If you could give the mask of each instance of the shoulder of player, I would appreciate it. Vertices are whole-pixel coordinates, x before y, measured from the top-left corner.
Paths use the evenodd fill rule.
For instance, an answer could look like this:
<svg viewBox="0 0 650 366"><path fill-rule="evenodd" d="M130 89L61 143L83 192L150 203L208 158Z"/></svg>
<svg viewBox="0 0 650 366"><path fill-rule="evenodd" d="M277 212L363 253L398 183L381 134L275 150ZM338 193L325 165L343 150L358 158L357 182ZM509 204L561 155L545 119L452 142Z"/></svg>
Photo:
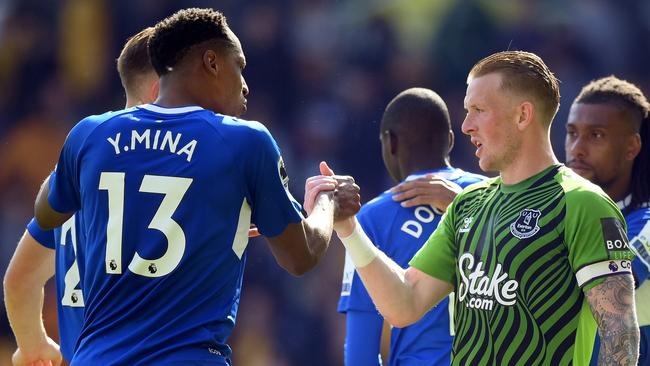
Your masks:
<svg viewBox="0 0 650 366"><path fill-rule="evenodd" d="M222 115L214 112L210 112L202 115L205 121L214 128L217 132L225 137L243 138L250 139L260 139L267 140L272 137L272 136L267 127L260 122L242 119L235 117Z"/></svg>
<svg viewBox="0 0 650 366"><path fill-rule="evenodd" d="M625 219L631 232L632 227L638 226L640 228L646 226L647 223L650 222L650 207L642 207L634 210L625 215Z"/></svg>
<svg viewBox="0 0 650 366"><path fill-rule="evenodd" d="M568 171L560 171L556 177L564 192L564 198L566 210L568 216L572 212L582 212L595 217L600 216L617 217L620 221L624 221L623 216L618 207L611 199L598 185L594 184L571 171L567 168Z"/></svg>
<svg viewBox="0 0 650 366"><path fill-rule="evenodd" d="M616 206L603 190L599 186L580 176L567 168L563 167L556 176L555 179L562 188L567 202L578 202L582 204L587 204L593 201L600 201L605 200L610 204Z"/></svg>
<svg viewBox="0 0 650 366"><path fill-rule="evenodd" d="M602 189L597 185L579 175L566 166L561 166L553 179L561 186L566 194L577 195L577 196L593 194L605 195Z"/></svg>
<svg viewBox="0 0 650 366"><path fill-rule="evenodd" d="M230 131L244 133L268 133L268 129L261 123L257 121L247 120L236 117L224 115L209 111L205 111L207 112L200 115L210 124L217 128Z"/></svg>
<svg viewBox="0 0 650 366"><path fill-rule="evenodd" d="M484 179L471 183L467 184L463 189L463 190L457 197L457 199L462 199L481 191L492 188L496 188L499 183L499 177L489 178L480 176Z"/></svg>
<svg viewBox="0 0 650 366"><path fill-rule="evenodd" d="M454 178L450 180L464 188L473 184L485 181L491 178L482 175L469 172L463 170L455 167L455 172L456 174Z"/></svg>
<svg viewBox="0 0 650 366"><path fill-rule="evenodd" d="M132 108L116 111L109 111L102 114L88 116L79 121L69 132L67 140L74 140L72 141L83 143L87 137L91 135L93 131L95 131L97 127L112 120L117 117L131 112L135 109Z"/></svg>

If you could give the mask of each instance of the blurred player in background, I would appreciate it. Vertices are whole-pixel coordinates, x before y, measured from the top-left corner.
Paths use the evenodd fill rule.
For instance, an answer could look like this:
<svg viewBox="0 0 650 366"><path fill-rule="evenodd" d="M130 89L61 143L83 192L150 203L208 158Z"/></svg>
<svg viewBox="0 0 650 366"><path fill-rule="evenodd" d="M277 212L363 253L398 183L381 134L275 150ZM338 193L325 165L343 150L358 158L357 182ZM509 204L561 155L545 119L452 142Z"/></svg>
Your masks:
<svg viewBox="0 0 650 366"><path fill-rule="evenodd" d="M335 229L378 309L392 325L400 327L412 324L455 289L453 365L486 364L589 364L597 328L602 336L600 358L614 364L635 365L638 358L639 333L634 308L634 283L630 268L633 255L627 247L624 218L615 203L599 188L558 163L550 143L549 130L560 101L558 81L538 55L520 51L505 51L483 58L470 70L464 107L468 111L461 130L471 137L482 171L499 171L500 176L471 186L459 194L448 208L437 229L404 270L375 247L354 218L335 222Z"/></svg>
<svg viewBox="0 0 650 366"><path fill-rule="evenodd" d="M82 240L80 228L76 219L79 215L74 215L60 227L53 230L42 230L32 218L19 242L5 276L5 300L8 314L18 345L18 349L12 358L15 365L25 365L40 359L57 358L57 344L45 334L42 319L43 286L51 277L55 275L60 349L64 359L70 362L83 322L84 298L80 283L79 265L76 259L76 251ZM148 39L153 33L153 27L149 27L136 34L126 42L117 60L117 68L126 96L126 108L141 104L153 102L158 94L158 77L150 62L147 46ZM34 303L25 299L40 298L40 302Z"/></svg>
<svg viewBox="0 0 650 366"><path fill-rule="evenodd" d="M650 107L646 98L638 87L626 81L610 76L593 81L584 87L572 104L566 126L565 148L567 165L577 173L600 186L617 203L623 214L627 223L630 248L634 251L636 256L632 262L632 268L637 287L635 300L638 320L640 327L640 350L639 365L650 365L649 353L650 347L650 281L646 281L648 276L650 264L650 130L648 116ZM592 365L597 365L598 347L592 357Z"/></svg>
<svg viewBox="0 0 650 366"><path fill-rule="evenodd" d="M319 195L313 212L306 220L300 213L301 208L288 191L288 177L277 144L263 124L233 118L245 112L248 88L242 75L246 62L239 40L229 28L223 15L216 10L191 8L180 11L158 23L149 41L150 60L160 79L159 95L155 103L83 119L69 134L49 186L43 185L36 202L36 219L43 228L57 227L78 210L86 237L77 254L84 266L82 284L86 306L84 324L71 365L133 365L138 364L229 365L231 350L226 342L234 326L241 290L250 222L255 221L261 234L265 235L277 262L290 273L300 275L314 267L328 247L334 218L350 217L360 209L358 189L350 177L326 178L321 185L337 191Z"/></svg>
<svg viewBox="0 0 650 366"><path fill-rule="evenodd" d="M430 89L413 88L402 92L389 103L383 115L380 128L383 161L391 177L398 182L414 180L425 175L433 174L432 184L450 185L457 189L482 180L484 177L468 173L450 166L449 153L453 146L454 139L447 107L442 98ZM443 211L427 205L405 208L392 199L393 193L387 191L378 197L364 205L357 216L361 226L378 248L403 268L408 267L408 262L431 234L438 224ZM354 269L347 255L338 310L346 314L347 330L344 351L345 365L381 365L379 352L383 320ZM449 365L453 338L451 333L449 301L445 299L412 326L391 329L389 365Z"/></svg>

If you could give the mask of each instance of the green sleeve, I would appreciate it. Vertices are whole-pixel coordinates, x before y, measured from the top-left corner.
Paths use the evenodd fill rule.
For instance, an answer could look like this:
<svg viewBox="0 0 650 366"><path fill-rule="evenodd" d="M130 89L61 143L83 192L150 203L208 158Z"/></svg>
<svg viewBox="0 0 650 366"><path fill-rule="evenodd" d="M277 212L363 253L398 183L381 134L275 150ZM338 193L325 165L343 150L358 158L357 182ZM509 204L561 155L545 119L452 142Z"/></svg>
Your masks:
<svg viewBox="0 0 650 366"><path fill-rule="evenodd" d="M455 258L456 246L455 239L454 210L456 199L448 208L435 231L409 262L409 265L431 276L449 283L455 286Z"/></svg>
<svg viewBox="0 0 650 366"><path fill-rule="evenodd" d="M576 276L578 283L585 291L601 282L604 277L615 274L626 273L631 273L630 262L633 257L628 245L625 220L615 203L603 193L584 188L580 190L575 190L567 193L566 198L565 240L567 246L570 264Z"/></svg>

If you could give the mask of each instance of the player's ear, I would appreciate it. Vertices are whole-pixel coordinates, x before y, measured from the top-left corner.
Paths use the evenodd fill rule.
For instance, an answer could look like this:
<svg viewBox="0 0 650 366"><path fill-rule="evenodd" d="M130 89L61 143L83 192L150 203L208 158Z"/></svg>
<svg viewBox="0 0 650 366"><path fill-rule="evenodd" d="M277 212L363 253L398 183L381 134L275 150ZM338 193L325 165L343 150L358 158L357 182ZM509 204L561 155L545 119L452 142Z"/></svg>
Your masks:
<svg viewBox="0 0 650 366"><path fill-rule="evenodd" d="M159 79L156 75L155 81L151 84L150 91L150 99L152 102L156 100L158 98L159 90Z"/></svg>
<svg viewBox="0 0 650 366"><path fill-rule="evenodd" d="M203 65L206 70L209 74L217 75L219 70L217 59L217 55L215 51L210 49L207 49L203 54Z"/></svg>
<svg viewBox="0 0 650 366"><path fill-rule="evenodd" d="M641 146L642 142L641 143L640 133L636 133L628 137L628 141L626 145L625 156L626 160L630 161L634 160L641 150Z"/></svg>
<svg viewBox="0 0 650 366"><path fill-rule="evenodd" d="M517 108L517 112L518 116L517 121L517 127L521 132L525 129L530 125L533 120L535 110L533 104L528 101L523 101Z"/></svg>
<svg viewBox="0 0 650 366"><path fill-rule="evenodd" d="M455 140L455 136L452 130L449 131L449 135L448 137L449 141L447 153L449 154L453 148Z"/></svg>
<svg viewBox="0 0 650 366"><path fill-rule="evenodd" d="M398 150L399 145L398 136L392 130L388 130L384 132L387 134L386 138L388 139L388 143L390 148L390 151L391 155L396 155Z"/></svg>

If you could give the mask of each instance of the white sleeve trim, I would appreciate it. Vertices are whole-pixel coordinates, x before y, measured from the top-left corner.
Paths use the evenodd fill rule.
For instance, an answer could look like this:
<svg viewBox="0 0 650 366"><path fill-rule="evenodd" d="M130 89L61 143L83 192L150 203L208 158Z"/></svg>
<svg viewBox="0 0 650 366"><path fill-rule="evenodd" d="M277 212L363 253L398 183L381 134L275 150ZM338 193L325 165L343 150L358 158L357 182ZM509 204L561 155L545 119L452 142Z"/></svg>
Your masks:
<svg viewBox="0 0 650 366"><path fill-rule="evenodd" d="M594 263L586 266L577 271L576 276L577 283L581 287L592 280L602 277L617 274L631 274L631 261L624 259L619 259L615 260L610 260Z"/></svg>

